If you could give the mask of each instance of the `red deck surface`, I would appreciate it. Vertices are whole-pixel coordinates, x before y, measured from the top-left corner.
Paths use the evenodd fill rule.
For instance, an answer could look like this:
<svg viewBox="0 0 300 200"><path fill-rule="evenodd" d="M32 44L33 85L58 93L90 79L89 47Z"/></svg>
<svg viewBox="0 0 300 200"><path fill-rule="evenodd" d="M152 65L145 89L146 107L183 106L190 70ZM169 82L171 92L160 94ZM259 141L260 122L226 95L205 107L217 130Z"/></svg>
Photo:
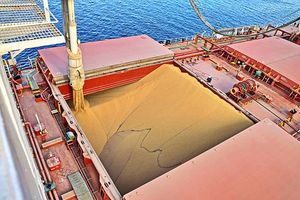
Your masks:
<svg viewBox="0 0 300 200"><path fill-rule="evenodd" d="M100 69L105 67L128 63L136 61L144 60L152 58L156 58L166 56L172 56L174 53L151 38L146 35L140 35L142 36L137 36L115 39L94 42L84 43L79 45L81 49L83 57L83 63L85 71L88 71L96 69ZM68 65L66 47L56 47L40 50L39 51L40 56L41 56L54 77L62 76L67 74Z"/></svg>
<svg viewBox="0 0 300 200"><path fill-rule="evenodd" d="M150 200L157 199L172 200L170 199L209 200L215 199L230 200L298 200L300 192L300 172L299 168L300 164L300 143L296 139L289 135L271 121L266 119L240 133L237 135L182 165L135 190L125 195L125 200Z"/></svg>
<svg viewBox="0 0 300 200"><path fill-rule="evenodd" d="M198 76L205 80L211 75L212 79L211 85L212 85L225 93L227 93L233 86L235 83L239 82L234 76L230 76L228 72L223 73L217 70L216 69L216 65L209 61L207 62L200 60L193 64L189 63L184 64L188 68ZM227 64L223 61L218 59L217 63L219 63L221 67ZM211 56L211 58L216 58L213 56Z"/></svg>
<svg viewBox="0 0 300 200"><path fill-rule="evenodd" d="M291 80L298 84L300 83L300 69L299 65L300 61L300 45L295 44L286 40L276 37L268 37L270 38L265 38L257 40L248 41L246 42L229 45L232 48L266 65Z"/></svg>

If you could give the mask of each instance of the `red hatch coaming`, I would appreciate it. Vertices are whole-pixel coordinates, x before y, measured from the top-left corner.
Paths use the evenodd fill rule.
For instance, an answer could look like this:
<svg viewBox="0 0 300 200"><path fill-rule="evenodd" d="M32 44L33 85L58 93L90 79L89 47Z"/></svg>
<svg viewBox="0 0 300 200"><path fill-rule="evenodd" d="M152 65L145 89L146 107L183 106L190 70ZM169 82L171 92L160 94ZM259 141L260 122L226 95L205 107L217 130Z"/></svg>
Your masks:
<svg viewBox="0 0 300 200"><path fill-rule="evenodd" d="M160 64L158 65L149 66L145 67L142 67L135 69L128 70L117 72L112 73L101 76L99 76L85 80L84 91L84 95L87 95L115 88L136 82L144 77L162 65ZM62 95L64 96L65 100L68 100L72 98L72 89L70 85L68 84L63 84L56 87L60 88L59 89ZM172 62L168 63L166 64L172 64L170 63Z"/></svg>
<svg viewBox="0 0 300 200"><path fill-rule="evenodd" d="M82 53L84 69L87 73L91 71L104 69L111 66L118 66L121 64L131 63L136 62L140 62L144 60L163 58L168 58L172 59L174 53L145 34L140 36L137 36L120 38L101 41L92 42L84 43L80 44L80 48ZM39 50L39 54L52 74L53 78L64 76L68 75L68 58L66 49L65 45L61 47L57 47Z"/></svg>

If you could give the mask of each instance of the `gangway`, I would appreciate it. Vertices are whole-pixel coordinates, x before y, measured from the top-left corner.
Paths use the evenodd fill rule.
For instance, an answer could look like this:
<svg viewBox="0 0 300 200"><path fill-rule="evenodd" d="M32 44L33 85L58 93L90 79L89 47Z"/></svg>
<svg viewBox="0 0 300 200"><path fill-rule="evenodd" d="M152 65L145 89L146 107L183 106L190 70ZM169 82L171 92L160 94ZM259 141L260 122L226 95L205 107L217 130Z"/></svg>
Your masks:
<svg viewBox="0 0 300 200"><path fill-rule="evenodd" d="M1 0L0 3L0 54L4 54L10 52L23 50L27 48L31 48L43 46L52 45L60 43L64 43L65 40L63 34L54 26L58 21L55 17L49 10L48 4L48 0L34 1L36 0Z"/></svg>

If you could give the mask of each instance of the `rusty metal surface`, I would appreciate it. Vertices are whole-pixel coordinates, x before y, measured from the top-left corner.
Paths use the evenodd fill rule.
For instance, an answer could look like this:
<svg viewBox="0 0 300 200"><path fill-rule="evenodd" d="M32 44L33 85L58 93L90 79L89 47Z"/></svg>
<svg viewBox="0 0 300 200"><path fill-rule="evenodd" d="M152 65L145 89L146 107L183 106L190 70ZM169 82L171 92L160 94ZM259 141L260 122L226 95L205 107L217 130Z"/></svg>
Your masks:
<svg viewBox="0 0 300 200"><path fill-rule="evenodd" d="M296 83L300 84L300 68L296 66L300 63L300 46L281 38L277 37L268 37L270 38L265 38L257 40L248 41L246 42L233 44L228 46L258 61L268 66Z"/></svg>
<svg viewBox="0 0 300 200"><path fill-rule="evenodd" d="M122 64L136 62L140 62L144 60L159 60L157 59L172 57L174 53L151 38L146 35L140 35L142 36L137 36L115 39L94 42L84 43L80 45L81 50L83 55L83 63L85 71L91 71L106 68L104 67L114 66ZM65 47L56 47L52 48L40 50L39 49L39 53L54 77L58 77L62 76L67 75L68 66L67 53Z"/></svg>
<svg viewBox="0 0 300 200"><path fill-rule="evenodd" d="M298 200L300 191L300 159L299 155L300 151L300 143L295 139L269 120L266 119L226 141L167 173L129 193L123 197L127 200L173 199L206 200L216 199L229 200L237 199L250 200L256 199L273 200Z"/></svg>

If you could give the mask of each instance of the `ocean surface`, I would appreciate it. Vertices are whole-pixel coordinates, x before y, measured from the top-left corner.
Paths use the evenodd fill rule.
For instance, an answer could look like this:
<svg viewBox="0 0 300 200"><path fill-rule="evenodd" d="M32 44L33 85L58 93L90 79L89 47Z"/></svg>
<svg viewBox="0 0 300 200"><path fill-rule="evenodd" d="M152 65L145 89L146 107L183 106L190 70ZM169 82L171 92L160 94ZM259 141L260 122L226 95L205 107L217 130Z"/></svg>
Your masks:
<svg viewBox="0 0 300 200"><path fill-rule="evenodd" d="M75 7L79 39L83 42L87 42L134 35L147 34L157 40L170 39L194 35L196 33L210 32L196 16L188 0L75 0ZM300 0L198 0L198 5L200 9L207 18L215 27L220 28L258 24L259 25L265 25L271 23L276 25L290 20L300 15ZM51 0L49 3L50 10L58 19L57 27L63 32L61 0ZM31 50L27 50L22 54L22 58L31 57L36 56L36 49Z"/></svg>

